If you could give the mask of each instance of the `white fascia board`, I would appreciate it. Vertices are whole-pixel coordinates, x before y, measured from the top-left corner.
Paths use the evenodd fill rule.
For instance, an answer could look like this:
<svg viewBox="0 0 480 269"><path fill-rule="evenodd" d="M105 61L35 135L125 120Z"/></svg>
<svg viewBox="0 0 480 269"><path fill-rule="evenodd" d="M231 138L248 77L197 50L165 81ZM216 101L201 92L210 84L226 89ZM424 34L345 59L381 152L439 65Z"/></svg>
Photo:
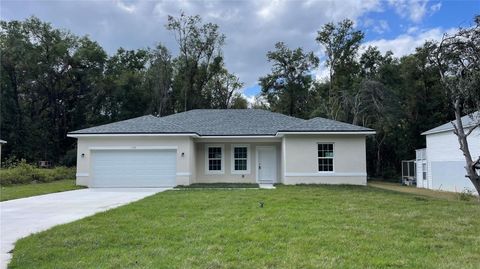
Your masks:
<svg viewBox="0 0 480 269"><path fill-rule="evenodd" d="M237 136L199 136L199 138L204 139L219 139L223 138L232 139L243 139L243 138L247 139L264 138L276 138L276 136L275 135L267 136L266 135L260 136L244 136L241 135Z"/></svg>
<svg viewBox="0 0 480 269"><path fill-rule="evenodd" d="M354 177L367 176L367 173L361 173L363 172L355 173L335 172L324 172L304 173L288 173L289 172L285 173L286 178L287 177Z"/></svg>
<svg viewBox="0 0 480 269"><path fill-rule="evenodd" d="M346 131L348 132L277 132L276 136L283 137L281 136L293 134L296 135L300 134L304 135L313 134L315 135L319 134L324 135L372 135L377 133L374 131L365 131L351 132Z"/></svg>
<svg viewBox="0 0 480 269"><path fill-rule="evenodd" d="M186 137L184 136L191 137L200 137L199 135L195 134L180 133L176 134L144 134L140 133L138 134L67 134L67 137L79 138L82 137L180 137Z"/></svg>
<svg viewBox="0 0 480 269"><path fill-rule="evenodd" d="M89 150L176 150L179 148L176 146L107 146L103 147L89 147Z"/></svg>

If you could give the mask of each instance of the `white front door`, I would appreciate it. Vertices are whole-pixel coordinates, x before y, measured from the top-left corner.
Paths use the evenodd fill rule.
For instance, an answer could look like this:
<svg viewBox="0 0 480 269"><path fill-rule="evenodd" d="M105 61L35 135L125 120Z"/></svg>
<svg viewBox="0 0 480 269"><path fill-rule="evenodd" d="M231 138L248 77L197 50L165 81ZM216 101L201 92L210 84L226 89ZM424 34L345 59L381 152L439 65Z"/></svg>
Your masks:
<svg viewBox="0 0 480 269"><path fill-rule="evenodd" d="M260 146L256 148L257 162L257 182L262 183L276 183L276 169L277 171L276 164L277 164L276 157L276 150L274 146Z"/></svg>

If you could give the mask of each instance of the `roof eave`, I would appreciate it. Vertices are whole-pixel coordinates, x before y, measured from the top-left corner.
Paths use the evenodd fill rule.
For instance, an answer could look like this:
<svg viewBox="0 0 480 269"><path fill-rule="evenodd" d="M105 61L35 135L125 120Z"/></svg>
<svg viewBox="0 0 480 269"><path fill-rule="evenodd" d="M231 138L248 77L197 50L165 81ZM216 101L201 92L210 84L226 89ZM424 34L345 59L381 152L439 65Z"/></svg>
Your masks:
<svg viewBox="0 0 480 269"><path fill-rule="evenodd" d="M164 136L162 137L171 136L182 136L201 137L196 133L149 133L143 132L145 133L130 132L132 133L71 133L67 134L67 137L77 138L84 137L128 137L149 136Z"/></svg>
<svg viewBox="0 0 480 269"><path fill-rule="evenodd" d="M440 133L453 131L454 129L452 126L451 128L442 130L437 130L431 129L421 133L421 135L426 135ZM463 127L464 130L467 129L471 128L476 126L476 124L470 124L468 125Z"/></svg>
<svg viewBox="0 0 480 269"><path fill-rule="evenodd" d="M372 130L373 131L364 130L366 131L281 131L277 132L276 136L282 136L288 134L320 134L325 135L323 134L338 135L372 135L376 134L376 132Z"/></svg>

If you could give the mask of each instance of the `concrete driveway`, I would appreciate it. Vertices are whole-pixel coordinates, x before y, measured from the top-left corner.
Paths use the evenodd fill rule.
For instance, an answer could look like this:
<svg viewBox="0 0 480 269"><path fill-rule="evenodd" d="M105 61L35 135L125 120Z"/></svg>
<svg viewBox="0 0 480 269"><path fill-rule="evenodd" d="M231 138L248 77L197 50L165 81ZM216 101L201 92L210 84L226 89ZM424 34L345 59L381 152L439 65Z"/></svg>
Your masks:
<svg viewBox="0 0 480 269"><path fill-rule="evenodd" d="M0 249L1 259L0 268L6 268L11 256L10 252L14 247L14 243L19 239L28 235L48 229L56 225L62 224L74 221L94 214L103 211L133 202L162 191L168 190L168 188L117 188L113 189L105 188L97 189L85 189L69 191L0 202Z"/></svg>

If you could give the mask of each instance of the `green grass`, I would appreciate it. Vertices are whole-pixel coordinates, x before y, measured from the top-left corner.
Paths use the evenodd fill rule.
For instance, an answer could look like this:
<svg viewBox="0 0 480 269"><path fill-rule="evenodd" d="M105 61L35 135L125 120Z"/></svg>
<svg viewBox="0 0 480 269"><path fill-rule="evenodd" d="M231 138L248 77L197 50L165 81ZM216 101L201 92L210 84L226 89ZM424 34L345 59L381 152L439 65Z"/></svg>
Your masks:
<svg viewBox="0 0 480 269"><path fill-rule="evenodd" d="M233 190L175 190L164 192L137 202L21 239L16 243L10 268L478 268L480 239L480 204L473 202L455 201L408 194L368 187L340 186L277 186L276 190L239 189ZM266 204L263 208L258 207L260 200Z"/></svg>
<svg viewBox="0 0 480 269"><path fill-rule="evenodd" d="M224 188L228 189L233 188L259 188L259 185L255 183L196 183L189 185L185 186L181 185L176 188L182 189L186 189L185 188L189 189L193 189L218 188Z"/></svg>
<svg viewBox="0 0 480 269"><path fill-rule="evenodd" d="M427 189L422 188L418 188L414 186L403 186L398 183L387 182L377 181L372 181L367 184L372 187L400 192L413 194L421 196L425 196L430 197L451 200L460 200L462 196L460 193L449 192L445 191L438 191ZM467 196L470 200L474 200L479 197L471 195L472 196ZM467 197L464 194L463 197Z"/></svg>
<svg viewBox="0 0 480 269"><path fill-rule="evenodd" d="M76 186L75 184L75 180L59 180L54 182L46 183L25 184L5 186L0 187L0 201L3 201L21 198L51 193L78 189L84 187Z"/></svg>

